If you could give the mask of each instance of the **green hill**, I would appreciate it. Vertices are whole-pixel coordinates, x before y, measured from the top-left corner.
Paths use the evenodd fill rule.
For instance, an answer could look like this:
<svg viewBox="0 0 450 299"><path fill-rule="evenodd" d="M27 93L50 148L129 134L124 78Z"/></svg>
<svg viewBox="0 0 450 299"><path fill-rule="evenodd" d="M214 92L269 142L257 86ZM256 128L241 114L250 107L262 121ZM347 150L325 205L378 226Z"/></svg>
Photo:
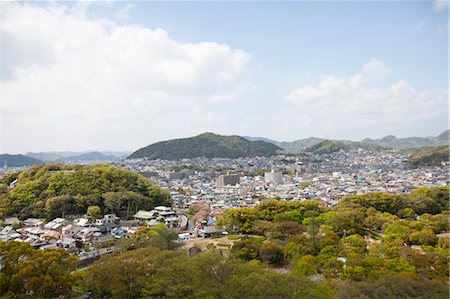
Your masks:
<svg viewBox="0 0 450 299"><path fill-rule="evenodd" d="M325 141L325 139L313 137L308 138L296 140L291 142L281 142L279 146L286 150L290 153L298 153L304 151L304 150L313 146L321 142Z"/></svg>
<svg viewBox="0 0 450 299"><path fill-rule="evenodd" d="M380 139L373 139L367 138L361 141L361 143L366 144L370 144L382 146L388 148L396 149L400 149L419 148L429 146L438 146L445 145L449 143L449 137L450 131L445 129L442 133L435 137L414 137L398 138L392 135L386 136Z"/></svg>
<svg viewBox="0 0 450 299"><path fill-rule="evenodd" d="M36 164L42 164L44 163L40 160L30 157L19 154L15 155L6 154L2 154L1 156L0 154L0 167L6 166L11 167L15 167L30 166Z"/></svg>
<svg viewBox="0 0 450 299"><path fill-rule="evenodd" d="M157 205L165 205L169 203L170 194L156 186L142 176L117 167L100 164L86 166L57 164L35 165L24 171L5 175L0 178L0 216L17 216L21 218L33 217L42 218L51 218L74 214L84 214L89 206L98 205L104 213L111 212L126 218L141 209L150 209ZM9 183L17 179L17 185L12 188L8 188Z"/></svg>
<svg viewBox="0 0 450 299"><path fill-rule="evenodd" d="M409 163L410 167L414 168L422 166L440 166L443 161L449 161L449 148L448 144L443 146L424 148L416 151L409 157Z"/></svg>
<svg viewBox="0 0 450 299"><path fill-rule="evenodd" d="M177 139L159 142L140 149L130 155L128 158L143 158L173 160L188 158L202 157L211 158L233 158L259 156L268 156L275 155L281 148L273 144L262 141L251 141L239 136L224 136L211 133L204 133L197 136L189 138Z"/></svg>
<svg viewBox="0 0 450 299"><path fill-rule="evenodd" d="M357 149L359 148L372 151L378 151L386 149L380 146L368 144L363 144L359 142L346 141L324 140L306 149L306 151L311 152L317 154L327 154L339 151L340 150L348 151L353 149Z"/></svg>

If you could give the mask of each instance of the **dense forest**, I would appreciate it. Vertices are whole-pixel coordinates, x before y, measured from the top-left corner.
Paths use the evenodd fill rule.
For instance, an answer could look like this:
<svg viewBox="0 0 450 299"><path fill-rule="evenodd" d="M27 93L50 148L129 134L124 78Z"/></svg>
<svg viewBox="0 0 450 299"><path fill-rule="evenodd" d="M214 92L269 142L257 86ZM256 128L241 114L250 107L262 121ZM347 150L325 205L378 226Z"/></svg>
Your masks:
<svg viewBox="0 0 450 299"><path fill-rule="evenodd" d="M218 223L237 233L227 237L235 243L228 252L212 247L202 252L180 250L177 235L162 225L150 228L140 228L130 238L120 239L115 253L103 256L86 269L75 270L76 262L60 249L34 250L27 244L14 242L0 243L3 267L0 271L1 294L3 298L24 297L28 294L35 294L45 299L58 296L75 297L86 291L93 298L435 298L448 298L449 238L441 233L449 231L449 187L427 189L419 188L406 195L394 195L379 193L344 197L336 207L329 208L316 201L288 202L269 200L253 208L228 209Z"/></svg>
<svg viewBox="0 0 450 299"><path fill-rule="evenodd" d="M51 219L57 217L78 214L85 214L89 206L99 206L102 213L115 213L120 216L126 218L133 214L140 209L149 209L157 205L169 205L170 193L158 187L140 175L112 166L99 164L83 166L79 165L67 165L52 163L44 165L36 165L21 172L6 175L0 178L0 216L12 215L21 218L34 217ZM15 186L9 185L17 179Z"/></svg>
<svg viewBox="0 0 450 299"><path fill-rule="evenodd" d="M177 139L159 142L140 149L130 155L129 158L143 158L173 160L188 158L202 157L213 158L231 158L261 156L271 156L276 154L281 148L271 143L260 141L251 141L239 136L224 136L211 133L204 133L197 136L189 138Z"/></svg>

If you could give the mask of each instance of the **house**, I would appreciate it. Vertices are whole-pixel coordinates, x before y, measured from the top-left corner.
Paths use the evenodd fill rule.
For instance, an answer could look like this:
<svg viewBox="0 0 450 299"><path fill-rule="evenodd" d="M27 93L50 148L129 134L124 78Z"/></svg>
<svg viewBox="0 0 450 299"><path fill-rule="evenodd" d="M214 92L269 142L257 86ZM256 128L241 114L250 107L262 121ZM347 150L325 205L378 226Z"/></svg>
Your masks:
<svg viewBox="0 0 450 299"><path fill-rule="evenodd" d="M114 214L105 214L103 218L99 219L96 220L95 225L100 225L108 223L114 223L118 222L120 218L118 217Z"/></svg>
<svg viewBox="0 0 450 299"><path fill-rule="evenodd" d="M23 225L26 227L41 227L43 224L44 223L40 220L36 218L29 218L23 221Z"/></svg>
<svg viewBox="0 0 450 299"><path fill-rule="evenodd" d="M120 221L120 229L127 232L133 231L134 232L137 228L139 225L139 221L135 220L129 220L125 221Z"/></svg>
<svg viewBox="0 0 450 299"><path fill-rule="evenodd" d="M44 229L58 231L58 232L62 232L62 228L68 223L66 219L62 218L56 218L44 225Z"/></svg>
<svg viewBox="0 0 450 299"><path fill-rule="evenodd" d="M85 227L89 225L90 224L90 220L87 218L79 218L74 220L73 224L78 226Z"/></svg>
<svg viewBox="0 0 450 299"><path fill-rule="evenodd" d="M133 217L135 220L144 221L149 220L155 218L154 212L152 211L139 210Z"/></svg>
<svg viewBox="0 0 450 299"><path fill-rule="evenodd" d="M15 224L15 223L19 224L22 222L16 217L8 217L4 219L4 223L7 227L8 226Z"/></svg>
<svg viewBox="0 0 450 299"><path fill-rule="evenodd" d="M55 230L49 230L40 235L40 239L43 240L51 241L52 240L58 240L60 237L60 232Z"/></svg>
<svg viewBox="0 0 450 299"><path fill-rule="evenodd" d="M109 233L115 228L119 228L119 225L115 223L103 223L105 224L97 225L95 226L101 231L99 232L105 233Z"/></svg>
<svg viewBox="0 0 450 299"><path fill-rule="evenodd" d="M16 239L21 237L21 235L11 226L5 226L0 232L0 241L8 241Z"/></svg>
<svg viewBox="0 0 450 299"><path fill-rule="evenodd" d="M219 235L222 233L214 226L212 225L209 226L204 226L203 229L199 229L198 232L199 236L205 237L209 237Z"/></svg>
<svg viewBox="0 0 450 299"><path fill-rule="evenodd" d="M24 228L23 231L27 237L31 237L35 239L39 238L45 231L45 230L40 227L26 227L28 228Z"/></svg>
<svg viewBox="0 0 450 299"><path fill-rule="evenodd" d="M83 228L80 232L77 233L76 237L80 239L84 242L89 242L93 240L101 235L101 233L99 229L95 227L85 227L87 228Z"/></svg>
<svg viewBox="0 0 450 299"><path fill-rule="evenodd" d="M83 227L73 224L68 224L62 228L62 234L66 237L73 237L83 229Z"/></svg>
<svg viewBox="0 0 450 299"><path fill-rule="evenodd" d="M69 249L76 248L77 242L77 240L76 239L65 237L67 238L63 238L57 241L57 244L61 247L67 250Z"/></svg>

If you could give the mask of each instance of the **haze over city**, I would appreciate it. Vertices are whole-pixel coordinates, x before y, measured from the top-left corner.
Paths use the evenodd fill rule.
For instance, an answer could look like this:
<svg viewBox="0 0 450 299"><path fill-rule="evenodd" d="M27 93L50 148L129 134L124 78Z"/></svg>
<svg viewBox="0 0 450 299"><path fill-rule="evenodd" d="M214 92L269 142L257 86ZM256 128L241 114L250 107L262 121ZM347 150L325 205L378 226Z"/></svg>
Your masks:
<svg viewBox="0 0 450 299"><path fill-rule="evenodd" d="M134 150L160 140L192 136L207 131L229 135L258 136L287 141L314 136L325 138L360 140L366 137L377 138L392 134L398 137L415 136L435 136L448 127L448 80L447 71L448 1L386 2L288 2L284 3L252 2L200 2L186 3L164 2L109 2L1 2L2 33L2 104L1 153L21 153L32 151L101 149L106 150Z"/></svg>

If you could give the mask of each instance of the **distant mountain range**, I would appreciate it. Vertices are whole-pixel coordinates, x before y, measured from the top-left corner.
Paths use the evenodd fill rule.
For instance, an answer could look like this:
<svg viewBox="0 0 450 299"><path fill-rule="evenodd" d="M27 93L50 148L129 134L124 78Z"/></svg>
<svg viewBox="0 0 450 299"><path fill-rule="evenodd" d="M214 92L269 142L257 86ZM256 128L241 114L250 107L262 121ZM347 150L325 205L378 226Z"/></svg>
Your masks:
<svg viewBox="0 0 450 299"><path fill-rule="evenodd" d="M333 144L333 148L340 147L344 149L345 145L350 146L350 148L362 148L375 150L388 149L406 149L445 145L449 144L450 130L446 130L435 137L416 137L398 138L392 135L387 136L380 139L374 139L366 138L359 142L347 140L329 140L320 138L312 137L289 142L282 142L260 137L244 137L250 140L261 140L275 144L290 153L297 153L305 151L313 151L317 150L314 146L324 141L332 141L338 144ZM321 146L332 146L329 142Z"/></svg>
<svg viewBox="0 0 450 299"><path fill-rule="evenodd" d="M144 158L173 160L187 158L203 157L212 158L233 158L259 156L269 156L277 154L282 149L274 144L264 141L251 141L239 136L224 136L211 133L204 133L194 137L188 138L177 139L155 143L140 149L130 155L128 158Z"/></svg>
<svg viewBox="0 0 450 299"><path fill-rule="evenodd" d="M450 130L446 130L435 137L416 137L398 138L392 135L387 136L380 139L373 139L367 138L361 141L361 143L366 144L370 144L379 145L388 148L398 149L417 148L429 146L436 146L447 145L449 142Z"/></svg>
<svg viewBox="0 0 450 299"><path fill-rule="evenodd" d="M109 161L114 161L120 159L116 157L111 155L106 155L100 152L90 152L88 153L80 154L78 155L60 158L54 161L57 162L63 162L61 163L68 162L82 162Z"/></svg>
<svg viewBox="0 0 450 299"><path fill-rule="evenodd" d="M0 156L0 167L5 167L3 166L12 167L16 167L31 166L35 164L44 164L44 162L40 160L20 154L14 155L7 154L3 154L1 155Z"/></svg>
<svg viewBox="0 0 450 299"><path fill-rule="evenodd" d="M28 152L24 155L47 162L54 162L77 161L89 162L92 161L112 161L127 157L131 152L122 152L108 151L100 152L96 151L90 152L82 152L60 151L56 151L52 152Z"/></svg>

